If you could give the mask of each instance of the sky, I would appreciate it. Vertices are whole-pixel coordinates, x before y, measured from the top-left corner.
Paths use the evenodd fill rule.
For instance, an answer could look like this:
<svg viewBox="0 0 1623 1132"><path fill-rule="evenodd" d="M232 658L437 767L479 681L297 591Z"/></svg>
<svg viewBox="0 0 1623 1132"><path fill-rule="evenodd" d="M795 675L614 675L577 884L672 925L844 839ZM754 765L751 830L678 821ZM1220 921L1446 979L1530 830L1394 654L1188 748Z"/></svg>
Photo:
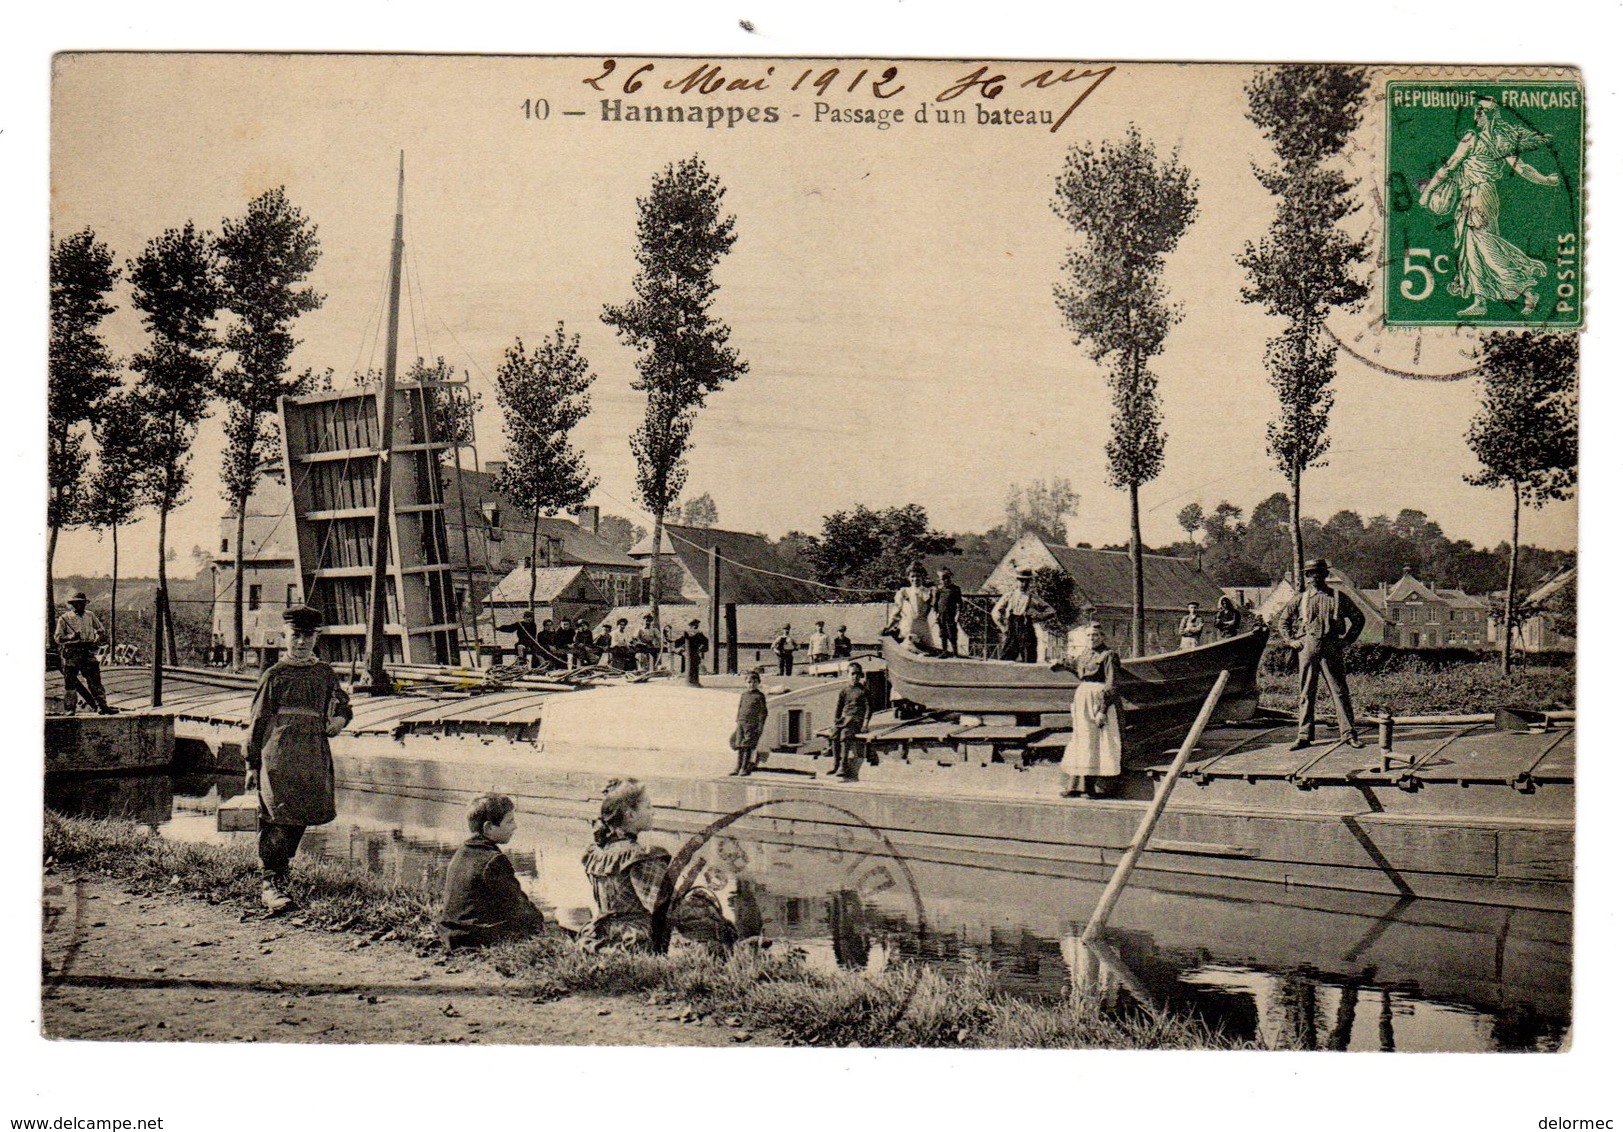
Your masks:
<svg viewBox="0 0 1623 1132"><path fill-rule="evenodd" d="M687 494L711 493L725 527L773 534L820 529L822 516L841 508L922 503L939 529L979 532L1000 523L1009 485L1067 477L1082 498L1069 537L1101 544L1126 540L1128 500L1104 482L1109 400L1101 369L1072 341L1052 298L1071 233L1049 207L1068 146L1121 136L1130 123L1198 179L1199 215L1167 263L1165 287L1184 313L1156 362L1168 436L1164 472L1141 490L1145 539L1154 546L1182 538L1174 517L1185 503L1253 505L1286 485L1265 451L1264 430L1277 406L1260 359L1279 322L1239 301L1238 251L1267 228L1273 204L1251 172L1272 155L1243 114L1251 66L1123 64L1059 128L977 124L979 108L1065 109L1075 88L1018 88L1040 66L1023 64L996 101L974 92L931 108L965 109L965 125L917 125L913 112L976 65L898 63L904 91L887 101L844 91L863 63L847 63L826 99L786 89L805 65L770 60L729 62L730 73L772 89L709 99L659 89L696 65L663 60L636 95L612 86L637 65L622 61L601 95L581 82L603 71L602 59L110 54L59 57L54 71L52 233L91 228L125 260L163 229L191 220L210 230L277 185L317 224L323 254L310 282L327 297L321 309L298 320L295 366L348 373L382 365L381 319L399 154L406 162L406 262L400 358L444 356L483 396L478 457L500 458L503 439L491 378L514 339L536 342L561 319L595 370L594 411L575 436L600 484L594 503L642 522L627 439L642 416L631 351L601 320L602 307L630 296L637 198L664 165L696 152L723 184L739 238L718 269L716 309L751 371L711 398L694 433ZM1476 381L1402 381L1342 355L1327 460L1304 477L1304 514L1427 512L1450 536L1492 546L1509 535L1509 498L1462 482L1475 463L1462 439L1479 394ZM188 569L190 548L217 544L221 519L217 419L201 429L189 502L171 520L170 544ZM601 121L600 97L628 104L778 106L781 120L725 127ZM1524 514L1523 540L1550 548L1576 545L1576 503ZM107 573L111 548L93 532L74 531L59 542L57 572ZM1379 182L1381 111L1372 107L1345 163L1366 193ZM843 108L900 107L908 120L891 128L816 121L816 101ZM157 522L149 517L120 535L127 571L152 573ZM124 293L105 328L114 350L127 358L144 336ZM1377 219L1368 205L1348 225L1360 235ZM1348 335L1368 320L1350 311L1335 324ZM1459 356L1452 336L1427 345Z"/></svg>

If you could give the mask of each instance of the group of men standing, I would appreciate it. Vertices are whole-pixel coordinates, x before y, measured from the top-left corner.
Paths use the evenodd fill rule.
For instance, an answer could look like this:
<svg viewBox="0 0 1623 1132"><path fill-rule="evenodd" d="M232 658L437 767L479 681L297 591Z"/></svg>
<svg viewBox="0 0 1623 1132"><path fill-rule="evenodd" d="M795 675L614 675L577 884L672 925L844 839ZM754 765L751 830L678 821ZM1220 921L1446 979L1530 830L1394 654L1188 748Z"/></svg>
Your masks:
<svg viewBox="0 0 1623 1132"><path fill-rule="evenodd" d="M852 654L852 642L844 625L839 626L837 633L831 637L825 632L825 621L816 621L814 630L808 637L806 646L809 663L813 664L836 659L849 658ZM801 647L794 636L791 624L786 623L769 646L778 663L778 675L785 676L793 674L795 652Z"/></svg>

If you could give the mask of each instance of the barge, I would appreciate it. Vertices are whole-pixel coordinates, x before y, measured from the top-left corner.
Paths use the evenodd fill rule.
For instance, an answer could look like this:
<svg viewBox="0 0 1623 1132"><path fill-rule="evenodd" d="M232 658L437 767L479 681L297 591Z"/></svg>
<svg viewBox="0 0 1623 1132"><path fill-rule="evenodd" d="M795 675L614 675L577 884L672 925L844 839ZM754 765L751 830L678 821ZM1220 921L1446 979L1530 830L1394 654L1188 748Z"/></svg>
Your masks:
<svg viewBox="0 0 1623 1132"><path fill-rule="evenodd" d="M759 773L736 779L728 743L741 681L707 676L705 688L660 680L566 690L515 689L472 695L444 685L430 695L355 696L355 719L333 745L339 788L456 803L493 788L513 795L525 812L589 818L607 777L633 775L649 782L663 830L691 834L747 807L760 806L732 827L735 835L785 839L811 847L840 847L875 826L904 859L1084 881L1103 880L1126 848L1181 735L1139 749L1113 799L1061 799L1057 761L1068 737L1068 721L1050 713L1033 724L965 713L908 718L878 712L866 736L870 763L857 784L828 779L825 731L840 681L798 676L768 680L768 750ZM1397 721L1389 748L1351 749L1331 741L1293 752L1294 723L1260 712L1208 727L1179 781L1133 883L1149 887L1238 881L1405 899L1431 899L1564 912L1572 906L1575 768L1574 729L1570 712ZM176 772L240 773L253 680L204 670L171 673L161 712L174 721ZM105 681L113 704L139 710L148 702L149 674L110 668Z"/></svg>

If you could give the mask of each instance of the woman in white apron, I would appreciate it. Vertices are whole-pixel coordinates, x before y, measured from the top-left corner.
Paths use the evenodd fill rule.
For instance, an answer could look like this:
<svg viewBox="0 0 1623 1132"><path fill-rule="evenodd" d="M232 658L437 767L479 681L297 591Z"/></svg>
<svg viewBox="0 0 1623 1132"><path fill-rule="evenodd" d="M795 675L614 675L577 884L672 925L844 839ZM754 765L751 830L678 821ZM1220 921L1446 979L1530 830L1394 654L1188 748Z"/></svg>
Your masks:
<svg viewBox="0 0 1623 1132"><path fill-rule="evenodd" d="M1113 779L1121 773L1121 734L1117 688L1120 672L1118 653L1106 646L1103 633L1096 623L1082 629L1082 649L1066 660L1054 663L1053 670L1070 670L1080 678L1072 704L1072 736L1061 761L1061 768L1067 777L1064 797L1100 796L1108 792L1102 779Z"/></svg>

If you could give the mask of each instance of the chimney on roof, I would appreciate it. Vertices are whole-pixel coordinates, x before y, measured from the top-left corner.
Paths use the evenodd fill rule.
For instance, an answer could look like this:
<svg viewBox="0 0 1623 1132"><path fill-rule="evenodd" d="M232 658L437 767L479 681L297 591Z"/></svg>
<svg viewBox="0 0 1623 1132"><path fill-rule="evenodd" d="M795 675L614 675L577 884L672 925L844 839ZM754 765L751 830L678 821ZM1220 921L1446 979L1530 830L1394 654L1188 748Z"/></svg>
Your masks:
<svg viewBox="0 0 1623 1132"><path fill-rule="evenodd" d="M587 505L581 507L576 514L576 521L579 528L594 534L598 534L601 514L599 505Z"/></svg>
<svg viewBox="0 0 1623 1132"><path fill-rule="evenodd" d="M504 460L491 460L485 461L484 470L487 474L494 476L504 474L507 468L507 462Z"/></svg>

